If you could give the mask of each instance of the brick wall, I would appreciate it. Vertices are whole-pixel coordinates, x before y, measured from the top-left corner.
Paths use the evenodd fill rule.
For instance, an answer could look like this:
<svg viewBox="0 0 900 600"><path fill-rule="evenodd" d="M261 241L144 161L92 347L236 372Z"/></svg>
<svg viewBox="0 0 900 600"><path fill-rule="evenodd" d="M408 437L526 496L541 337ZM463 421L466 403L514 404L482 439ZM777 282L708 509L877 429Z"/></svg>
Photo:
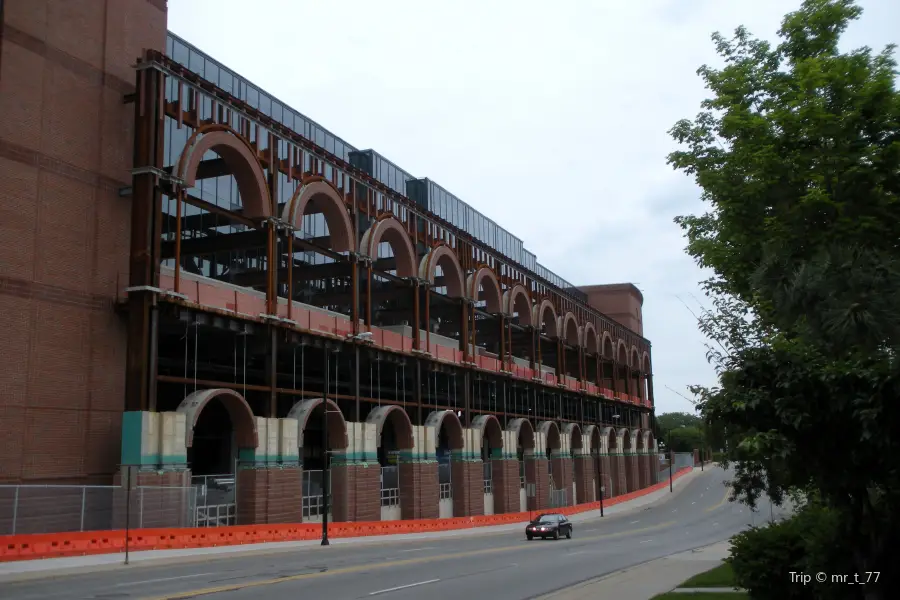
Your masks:
<svg viewBox="0 0 900 600"><path fill-rule="evenodd" d="M267 487L268 483L268 473L267 469L243 468L238 471L236 479L237 525L263 524L267 523L268 501Z"/></svg>
<svg viewBox="0 0 900 600"><path fill-rule="evenodd" d="M271 524L280 523L299 523L302 519L302 469L298 467L266 469L268 477L268 506L266 522ZM339 503L335 500L335 506L332 510L334 515L341 509Z"/></svg>
<svg viewBox="0 0 900 600"><path fill-rule="evenodd" d="M603 455L601 458L602 468L602 483L598 483L598 486L605 486L604 492L604 500L612 497L618 484L616 474L613 470L613 466L615 462L609 455Z"/></svg>
<svg viewBox="0 0 900 600"><path fill-rule="evenodd" d="M439 512L438 507L439 499L438 468L436 463L401 463L399 471L401 506L401 518L406 519L438 519Z"/></svg>
<svg viewBox="0 0 900 600"><path fill-rule="evenodd" d="M332 513L335 521L381 521L380 498L380 468L376 466L355 465L351 464L332 467L332 493L334 505Z"/></svg>
<svg viewBox="0 0 900 600"><path fill-rule="evenodd" d="M615 475L614 481L616 486L615 493L616 496L622 495L628 492L627 477L627 471L626 456L622 455L617 455L612 457L613 468Z"/></svg>
<svg viewBox="0 0 900 600"><path fill-rule="evenodd" d="M627 491L630 492L636 491L639 487L638 469L637 462L637 456L632 454L630 455L626 455L625 459L626 469L626 481Z"/></svg>
<svg viewBox="0 0 900 600"><path fill-rule="evenodd" d="M513 513L520 512L520 489L519 464L517 460L492 460L492 467L494 502L494 514Z"/></svg>
<svg viewBox="0 0 900 600"><path fill-rule="evenodd" d="M577 492L576 503L594 502L599 497L596 492L596 459L591 456L579 456L574 459L574 470Z"/></svg>
<svg viewBox="0 0 900 600"><path fill-rule="evenodd" d="M472 462L466 462L459 461L451 463L451 483L453 498L453 517L484 515L483 466L482 461Z"/></svg>
<svg viewBox="0 0 900 600"><path fill-rule="evenodd" d="M641 489L648 487L652 485L651 478L651 471L650 462L653 457L647 454L639 456L640 482Z"/></svg>
<svg viewBox="0 0 900 600"><path fill-rule="evenodd" d="M572 497L573 465L573 459L569 457L555 457L550 459L553 467L552 473L556 490L566 490L567 505L571 505L575 502Z"/></svg>
<svg viewBox="0 0 900 600"><path fill-rule="evenodd" d="M535 497L527 497L528 510L545 510L549 504L549 474L548 465L546 459L542 459L526 458L525 465L526 483L531 483L535 484Z"/></svg>
<svg viewBox="0 0 900 600"><path fill-rule="evenodd" d="M0 482L111 482L119 458L121 413L123 409L126 338L124 324L112 309L118 277L127 277L130 227L130 202L116 191L130 184L134 105L122 103L123 95L133 91L135 76L131 66L145 48L164 49L166 26L165 3L142 0L29 0L5 3L0 84L0 246L0 352L6 361L0 377Z"/></svg>

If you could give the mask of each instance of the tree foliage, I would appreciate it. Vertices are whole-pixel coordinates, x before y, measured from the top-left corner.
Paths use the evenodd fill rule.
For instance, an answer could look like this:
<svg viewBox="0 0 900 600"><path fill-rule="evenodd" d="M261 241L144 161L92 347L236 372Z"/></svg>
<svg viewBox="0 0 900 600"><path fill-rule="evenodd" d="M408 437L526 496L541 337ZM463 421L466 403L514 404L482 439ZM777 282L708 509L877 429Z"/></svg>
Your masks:
<svg viewBox="0 0 900 600"><path fill-rule="evenodd" d="M859 570L885 571L900 529L900 438L898 346L900 327L900 95L895 89L896 69L892 46L877 53L867 47L842 53L838 46L841 34L862 13L852 0L808 0L783 20L777 46L754 38L741 27L730 40L716 33L712 38L725 66L698 70L711 93L696 119L680 121L670 133L683 147L669 156L669 164L697 179L708 212L675 219L686 233L688 253L715 275L704 284L713 306L701 319L701 330L710 338L709 355L719 374L718 388L695 388L703 417L729 438L727 457L736 463L735 495L752 505L763 491L777 501L797 489L815 495L839 516L842 537ZM879 598L879 587L853 592Z"/></svg>

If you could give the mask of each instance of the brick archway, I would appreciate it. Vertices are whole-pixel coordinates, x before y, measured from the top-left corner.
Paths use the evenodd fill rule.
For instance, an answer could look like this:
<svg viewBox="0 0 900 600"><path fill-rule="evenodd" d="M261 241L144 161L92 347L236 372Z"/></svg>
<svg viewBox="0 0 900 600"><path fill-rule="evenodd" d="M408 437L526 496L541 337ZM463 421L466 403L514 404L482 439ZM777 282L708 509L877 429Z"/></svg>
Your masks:
<svg viewBox="0 0 900 600"><path fill-rule="evenodd" d="M311 203L323 213L328 228L331 245L331 249L336 252L353 252L355 247L352 223L344 201L336 188L328 181L320 176L312 176L305 179L295 192L284 208L282 218L296 228L300 230L306 209Z"/></svg>
<svg viewBox="0 0 900 600"><path fill-rule="evenodd" d="M583 335L583 346L586 352L591 353L600 353L600 344L596 329L591 321L584 324Z"/></svg>
<svg viewBox="0 0 900 600"><path fill-rule="evenodd" d="M504 292L503 299L505 313L510 316L518 313L519 325L524 326L529 326L533 325L533 308L531 303L530 296L524 286L518 284Z"/></svg>
<svg viewBox="0 0 900 600"><path fill-rule="evenodd" d="M544 299L539 304L534 306L534 313L533 322L535 327L539 328L543 325L546 326L545 335L551 338L555 338L559 337L558 325L558 318L554 305L548 300ZM549 310L549 319L547 312Z"/></svg>
<svg viewBox="0 0 900 600"><path fill-rule="evenodd" d="M298 401L293 406L286 417L298 420L298 446L303 448L303 438L306 427L314 412L325 412L325 425L328 429L328 450L342 450L347 448L348 444L346 422L337 404L330 400L326 401L323 397Z"/></svg>
<svg viewBox="0 0 900 600"><path fill-rule="evenodd" d="M553 421L544 421L540 423L537 430L545 435L546 447L547 451L559 450L561 446L560 431L558 425Z"/></svg>
<svg viewBox="0 0 900 600"><path fill-rule="evenodd" d="M602 335L601 347L602 357L605 359L611 360L615 359L614 346L613 341L611 336L608 332L604 331Z"/></svg>
<svg viewBox="0 0 900 600"><path fill-rule="evenodd" d="M186 422L185 433L185 448L192 448L194 429L201 412L210 401L217 399L223 404L227 411L233 427L236 444L238 448L250 448L255 449L258 445L256 422L251 408L244 398L234 390L220 388L199 390L188 395L179 405L175 412L184 414Z"/></svg>
<svg viewBox="0 0 900 600"><path fill-rule="evenodd" d="M237 184L245 216L252 219L262 219L272 215L269 191L266 177L252 148L246 140L230 127L220 124L213 124L198 128L187 141L176 166L176 174L183 182L184 189L188 189L195 186L198 167L207 151L213 151L226 163Z"/></svg>
<svg viewBox="0 0 900 600"><path fill-rule="evenodd" d="M619 340L617 344L617 360L620 366L628 366L628 357L627 346L623 340Z"/></svg>
<svg viewBox="0 0 900 600"><path fill-rule="evenodd" d="M522 418L515 418L508 423L507 430L515 433L518 448L519 440L521 440L521 447L524 449L534 449L535 445L535 439L534 430L529 420Z"/></svg>
<svg viewBox="0 0 900 600"><path fill-rule="evenodd" d="M648 352L644 352L641 361L641 369L645 375L651 375L651 369L650 356Z"/></svg>
<svg viewBox="0 0 900 600"><path fill-rule="evenodd" d="M582 429L577 423L566 423L562 429L562 432L570 436L571 450L579 449L579 450L583 449Z"/></svg>
<svg viewBox="0 0 900 600"><path fill-rule="evenodd" d="M447 296L453 298L464 297L464 272L454 251L445 244L439 244L431 249L421 260L419 268L419 278L428 281L433 285L435 281L437 266L441 267L447 291Z"/></svg>
<svg viewBox="0 0 900 600"><path fill-rule="evenodd" d="M631 351L630 362L630 366L632 369L639 370L640 368L640 355L638 350L636 346L632 346Z"/></svg>
<svg viewBox="0 0 900 600"><path fill-rule="evenodd" d="M414 444L413 439L413 430L411 422L408 415L401 407L394 405L376 407L372 410L365 421L376 426L376 447L381 447L382 443L382 434L383 428L388 419L390 418L394 426L397 436L398 445L399 449L407 450L413 448Z"/></svg>
<svg viewBox="0 0 900 600"><path fill-rule="evenodd" d="M487 438L490 442L491 448L503 449L503 443L502 428L499 421L495 415L479 415L472 420L472 428L478 431L481 439Z"/></svg>
<svg viewBox="0 0 900 600"><path fill-rule="evenodd" d="M563 325L562 330L565 343L576 348L580 345L580 339L577 320L573 312L567 312L563 318Z"/></svg>
<svg viewBox="0 0 900 600"><path fill-rule="evenodd" d="M501 287L499 281L494 273L489 267L483 266L468 276L466 286L468 297L474 301L485 300L487 312L495 314L503 311ZM484 283L484 297L480 299L480 287Z"/></svg>
<svg viewBox="0 0 900 600"><path fill-rule="evenodd" d="M435 434L435 446L439 438L442 427L447 424L449 444L451 450L462 450L464 447L464 435L462 425L458 417L454 411L450 410L432 411L426 419L425 425L434 428Z"/></svg>
<svg viewBox="0 0 900 600"><path fill-rule="evenodd" d="M417 276L417 269L414 249L407 233L402 224L393 217L385 216L376 221L366 231L361 240L359 252L373 261L378 260L378 246L383 241L389 244L393 252L396 263L396 276L403 278Z"/></svg>

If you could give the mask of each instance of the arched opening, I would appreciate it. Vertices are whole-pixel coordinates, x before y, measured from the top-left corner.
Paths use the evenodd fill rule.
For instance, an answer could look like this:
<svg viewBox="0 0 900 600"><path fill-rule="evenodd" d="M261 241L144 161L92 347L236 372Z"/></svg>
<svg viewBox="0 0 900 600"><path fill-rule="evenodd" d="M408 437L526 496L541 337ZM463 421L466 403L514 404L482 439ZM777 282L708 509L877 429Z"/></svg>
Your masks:
<svg viewBox="0 0 900 600"><path fill-rule="evenodd" d="M244 286L264 293L268 234L261 220L273 214L267 179L250 143L226 125L205 125L191 134L190 127L171 128L169 146L176 149L183 143L182 154L167 155L168 163L165 168L183 181L174 194L163 194L161 198L160 251L161 276L175 283L163 283L164 287L183 289L191 281L217 280Z"/></svg>
<svg viewBox="0 0 900 600"><path fill-rule="evenodd" d="M519 465L519 505L520 511L527 510L526 483L526 466L525 461L526 455L533 454L535 446L535 437L534 430L531 424L527 419L521 418L517 418L510 421L507 426L507 430L514 433L516 440L516 454Z"/></svg>
<svg viewBox="0 0 900 600"><path fill-rule="evenodd" d="M631 389L629 378L629 361L627 349L625 343L620 340L617 345L616 382L616 391L622 393L630 395Z"/></svg>
<svg viewBox="0 0 900 600"><path fill-rule="evenodd" d="M603 332L601 347L601 387L607 390L615 391L615 353L612 339L608 332Z"/></svg>
<svg viewBox="0 0 900 600"><path fill-rule="evenodd" d="M566 498L571 491L567 489L565 472L561 459L560 461L561 440L559 428L554 421L543 421L537 429L544 434L546 446L545 450L547 461L547 466L549 478L550 508L566 506Z"/></svg>
<svg viewBox="0 0 900 600"><path fill-rule="evenodd" d="M419 266L416 262L416 255L408 234L403 225L393 217L383 216L370 225L363 236L359 246L360 253L372 261L371 276L366 278L363 287L368 287L368 296L371 307L371 320L374 325L408 338L413 337L413 322L415 295L411 283L406 279L417 277Z"/></svg>
<svg viewBox="0 0 900 600"><path fill-rule="evenodd" d="M623 447L622 451L625 456L625 480L626 492L632 492L636 490L638 486L634 452L635 448L635 441L633 432L625 428L623 437L622 435Z"/></svg>
<svg viewBox="0 0 900 600"><path fill-rule="evenodd" d="M452 457L454 453L461 453L464 447L464 436L462 426L455 412L448 410L432 412L426 420L425 427L433 427L435 432L436 446L435 450L438 466L439 501L438 510L439 518L449 518L454 515L452 482L453 478Z"/></svg>
<svg viewBox="0 0 900 600"><path fill-rule="evenodd" d="M307 522L321 521L325 508L324 496L327 484L330 488L331 481L326 475L325 470L329 467L335 451L345 450L347 446L347 432L345 420L338 406L330 400L315 398L300 401L294 404L288 414L288 418L296 419L298 423L298 443L300 447L300 462L302 469L301 482L302 506L302 521ZM329 506L329 514L334 511L334 506ZM328 489L329 496L332 490Z"/></svg>
<svg viewBox="0 0 900 600"><path fill-rule="evenodd" d="M587 322L584 326L582 336L583 338L582 343L585 355L584 363L585 367L584 380L600 384L600 341L593 323Z"/></svg>
<svg viewBox="0 0 900 600"><path fill-rule="evenodd" d="M650 384L652 373L649 353L644 352L641 363L642 377L642 396L645 400L648 407L653 407L653 401Z"/></svg>
<svg viewBox="0 0 900 600"><path fill-rule="evenodd" d="M468 295L474 301L473 316L474 320L472 324L473 328L472 342L475 354L499 359L501 350L500 346L501 334L498 315L503 311L501 286L496 276L489 267L481 267L469 276L467 282Z"/></svg>
<svg viewBox="0 0 900 600"><path fill-rule="evenodd" d="M618 456L621 452L617 445L618 437L616 430L611 427L606 427L602 434L606 441L606 463L602 466L608 466L608 469L603 469L604 473L609 473L609 479L601 478L601 486L610 486L604 491L606 499L623 493L620 487L620 461Z"/></svg>
<svg viewBox="0 0 900 600"><path fill-rule="evenodd" d="M242 450L253 451L257 446L257 431L252 411L243 397L235 391L226 389L199 390L184 398L177 408L177 412L185 415L185 443L188 465L191 470L192 484L197 490L196 507L197 524L201 526L232 525L236 523L236 467Z"/></svg>
<svg viewBox="0 0 900 600"><path fill-rule="evenodd" d="M563 431L568 435L570 442L569 453L572 460L574 475L570 486L571 488L572 499L571 504L574 504L587 501L585 495L585 478L590 479L591 475L589 471L589 463L583 459L584 453L584 447L583 434L580 426L576 423L569 423L564 426Z"/></svg>
<svg viewBox="0 0 900 600"><path fill-rule="evenodd" d="M555 309L549 300L543 300L535 309L535 320L538 331L537 357L536 362L540 364L539 368L541 375L545 373L558 374L559 358L558 348L559 328L558 318Z"/></svg>
<svg viewBox="0 0 900 600"><path fill-rule="evenodd" d="M402 452L410 450L413 446L413 431L410 419L401 407L395 405L374 407L366 419L367 423L375 425L376 449L380 472L381 520L396 520L401 518L400 487L400 479L399 468Z"/></svg>
<svg viewBox="0 0 900 600"><path fill-rule="evenodd" d="M495 513L494 498L494 491L493 460L502 460L503 440L502 429L497 418L492 415L480 415L473 420L473 428L479 432L481 440L481 454L483 471L484 515L491 515Z"/></svg>
<svg viewBox="0 0 900 600"><path fill-rule="evenodd" d="M431 346L441 346L455 350L459 348L460 339L462 335L460 299L466 297L464 273L454 251L447 245L442 243L433 247L422 259L419 266L419 277L430 282L433 286L425 295L426 299L424 320L429 332L428 341Z"/></svg>
<svg viewBox="0 0 900 600"><path fill-rule="evenodd" d="M644 399L641 371L641 366L640 355L636 346L632 346L630 357L630 365L629 370L631 395L636 398Z"/></svg>
<svg viewBox="0 0 900 600"><path fill-rule="evenodd" d="M526 368L530 367L533 351L533 334L530 328L533 324L533 310L529 294L524 286L517 284L504 291L504 310L508 316L508 337L506 351L512 355L512 362L519 367Z"/></svg>
<svg viewBox="0 0 900 600"><path fill-rule="evenodd" d="M580 379L580 348L581 344L577 320L575 316L572 312L568 312L563 318L563 333L561 346L563 353L563 366L565 374L576 379Z"/></svg>
<svg viewBox="0 0 900 600"><path fill-rule="evenodd" d="M351 218L342 192L323 176L306 176L302 181L291 180L282 174L280 185L281 195L287 200L279 205L283 220L294 228L279 234L276 259L279 266L276 276L276 287L280 302L286 305L287 299L345 315L350 315L353 309L352 282L352 269L349 256L356 248Z"/></svg>

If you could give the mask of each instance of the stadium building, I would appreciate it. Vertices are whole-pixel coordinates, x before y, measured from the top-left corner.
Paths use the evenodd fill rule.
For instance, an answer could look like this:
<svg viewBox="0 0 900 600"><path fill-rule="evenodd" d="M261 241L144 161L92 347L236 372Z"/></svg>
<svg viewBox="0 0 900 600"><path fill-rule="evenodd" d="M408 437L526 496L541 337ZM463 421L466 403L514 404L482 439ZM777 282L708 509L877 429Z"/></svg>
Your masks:
<svg viewBox="0 0 900 600"><path fill-rule="evenodd" d="M200 489L189 518L196 524L276 523L320 520L327 487L334 520L368 521L496 514L588 502L633 491L656 482L650 342L642 336L640 292L631 284L576 287L544 267L519 239L428 178L411 175L374 150L355 147L168 31L164 0L0 0L0 313L4 367L0 375L0 484L110 484L121 479L123 465L137 467L139 485Z"/></svg>

